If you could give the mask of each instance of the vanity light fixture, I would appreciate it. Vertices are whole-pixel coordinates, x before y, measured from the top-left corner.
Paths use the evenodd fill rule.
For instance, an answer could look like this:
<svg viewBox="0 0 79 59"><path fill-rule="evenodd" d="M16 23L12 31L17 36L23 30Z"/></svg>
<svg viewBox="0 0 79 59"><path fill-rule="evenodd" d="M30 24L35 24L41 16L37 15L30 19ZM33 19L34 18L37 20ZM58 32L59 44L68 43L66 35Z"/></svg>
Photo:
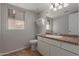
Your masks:
<svg viewBox="0 0 79 59"><path fill-rule="evenodd" d="M42 20L42 24L44 25L45 24L45 20L43 18Z"/></svg>
<svg viewBox="0 0 79 59"><path fill-rule="evenodd" d="M52 10L57 11L59 9L61 9L68 6L70 4L66 3L51 3L50 8L50 9L54 9Z"/></svg>
<svg viewBox="0 0 79 59"><path fill-rule="evenodd" d="M16 13L14 9L13 12L14 15Z"/></svg>
<svg viewBox="0 0 79 59"><path fill-rule="evenodd" d="M54 8L52 7L54 6L50 5L50 9Z"/></svg>
<svg viewBox="0 0 79 59"><path fill-rule="evenodd" d="M52 9L55 11L58 9L54 8Z"/></svg>
<svg viewBox="0 0 79 59"><path fill-rule="evenodd" d="M64 7L66 7L70 4L66 3L65 2Z"/></svg>
<svg viewBox="0 0 79 59"><path fill-rule="evenodd" d="M59 5L58 9L62 9L62 5Z"/></svg>

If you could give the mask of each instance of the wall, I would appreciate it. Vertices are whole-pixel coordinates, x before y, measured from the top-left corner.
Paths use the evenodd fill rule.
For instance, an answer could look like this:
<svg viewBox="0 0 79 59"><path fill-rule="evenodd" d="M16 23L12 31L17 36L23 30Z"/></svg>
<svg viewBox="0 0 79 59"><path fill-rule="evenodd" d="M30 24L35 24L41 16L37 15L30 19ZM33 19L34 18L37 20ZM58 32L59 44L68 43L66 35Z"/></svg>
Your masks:
<svg viewBox="0 0 79 59"><path fill-rule="evenodd" d="M79 34L79 12L78 14L78 36Z"/></svg>
<svg viewBox="0 0 79 59"><path fill-rule="evenodd" d="M0 51L1 49L1 3L0 5Z"/></svg>
<svg viewBox="0 0 79 59"><path fill-rule="evenodd" d="M2 35L3 37L2 30L2 5L0 3L0 52L4 51L3 50L3 45L4 47L3 43L3 40Z"/></svg>
<svg viewBox="0 0 79 59"><path fill-rule="evenodd" d="M53 32L58 33L68 33L68 15L62 15L64 16L60 16L58 17L53 19Z"/></svg>
<svg viewBox="0 0 79 59"><path fill-rule="evenodd" d="M2 50L1 47L2 49L1 40L2 42L1 35L1 3L0 6L0 51Z"/></svg>
<svg viewBox="0 0 79 59"><path fill-rule="evenodd" d="M3 33L3 41L4 41L3 51L7 52L6 51L16 50L15 49L24 48L24 47L27 47L30 46L28 45L29 44L29 40L33 39L34 38L34 35L33 34L35 34L35 26L34 26L34 23L37 18L37 14L30 11L29 11L26 10L26 13L25 13L25 29L24 30L7 30L7 25L6 22L7 22L7 6L9 6L8 4L2 4L2 33ZM14 7L12 6L12 7ZM11 5L10 5L11 6ZM17 8L18 8L18 7Z"/></svg>

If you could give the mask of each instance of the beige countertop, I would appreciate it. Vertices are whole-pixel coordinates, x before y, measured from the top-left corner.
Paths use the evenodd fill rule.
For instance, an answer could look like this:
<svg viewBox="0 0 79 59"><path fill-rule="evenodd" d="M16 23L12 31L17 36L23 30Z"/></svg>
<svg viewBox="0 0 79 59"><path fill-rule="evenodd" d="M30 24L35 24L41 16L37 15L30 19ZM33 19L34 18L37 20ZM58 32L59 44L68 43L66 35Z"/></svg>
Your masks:
<svg viewBox="0 0 79 59"><path fill-rule="evenodd" d="M63 35L65 36L62 35L62 38L49 37L45 36L50 34L39 34L37 35L42 37L51 39L60 41L65 42L70 44L79 45L79 37L73 36L67 36Z"/></svg>

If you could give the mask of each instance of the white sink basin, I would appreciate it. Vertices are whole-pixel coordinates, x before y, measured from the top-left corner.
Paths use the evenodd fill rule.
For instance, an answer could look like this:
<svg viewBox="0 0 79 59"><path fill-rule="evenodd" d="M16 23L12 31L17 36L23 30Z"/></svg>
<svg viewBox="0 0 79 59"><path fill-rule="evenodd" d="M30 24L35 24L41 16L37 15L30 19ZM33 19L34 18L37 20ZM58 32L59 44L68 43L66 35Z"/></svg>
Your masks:
<svg viewBox="0 0 79 59"><path fill-rule="evenodd" d="M55 38L59 39L63 37L64 36L52 35L46 35L46 37Z"/></svg>

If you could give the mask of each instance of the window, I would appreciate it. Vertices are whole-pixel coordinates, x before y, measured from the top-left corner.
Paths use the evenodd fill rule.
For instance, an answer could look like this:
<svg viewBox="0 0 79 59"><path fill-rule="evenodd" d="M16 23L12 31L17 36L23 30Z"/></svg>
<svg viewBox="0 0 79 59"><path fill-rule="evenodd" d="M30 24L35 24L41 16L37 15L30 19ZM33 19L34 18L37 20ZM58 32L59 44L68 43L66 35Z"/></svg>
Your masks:
<svg viewBox="0 0 79 59"><path fill-rule="evenodd" d="M8 30L18 30L16 29L20 30L18 29L24 29L24 16L25 16L23 11L16 10L12 9L8 9Z"/></svg>

